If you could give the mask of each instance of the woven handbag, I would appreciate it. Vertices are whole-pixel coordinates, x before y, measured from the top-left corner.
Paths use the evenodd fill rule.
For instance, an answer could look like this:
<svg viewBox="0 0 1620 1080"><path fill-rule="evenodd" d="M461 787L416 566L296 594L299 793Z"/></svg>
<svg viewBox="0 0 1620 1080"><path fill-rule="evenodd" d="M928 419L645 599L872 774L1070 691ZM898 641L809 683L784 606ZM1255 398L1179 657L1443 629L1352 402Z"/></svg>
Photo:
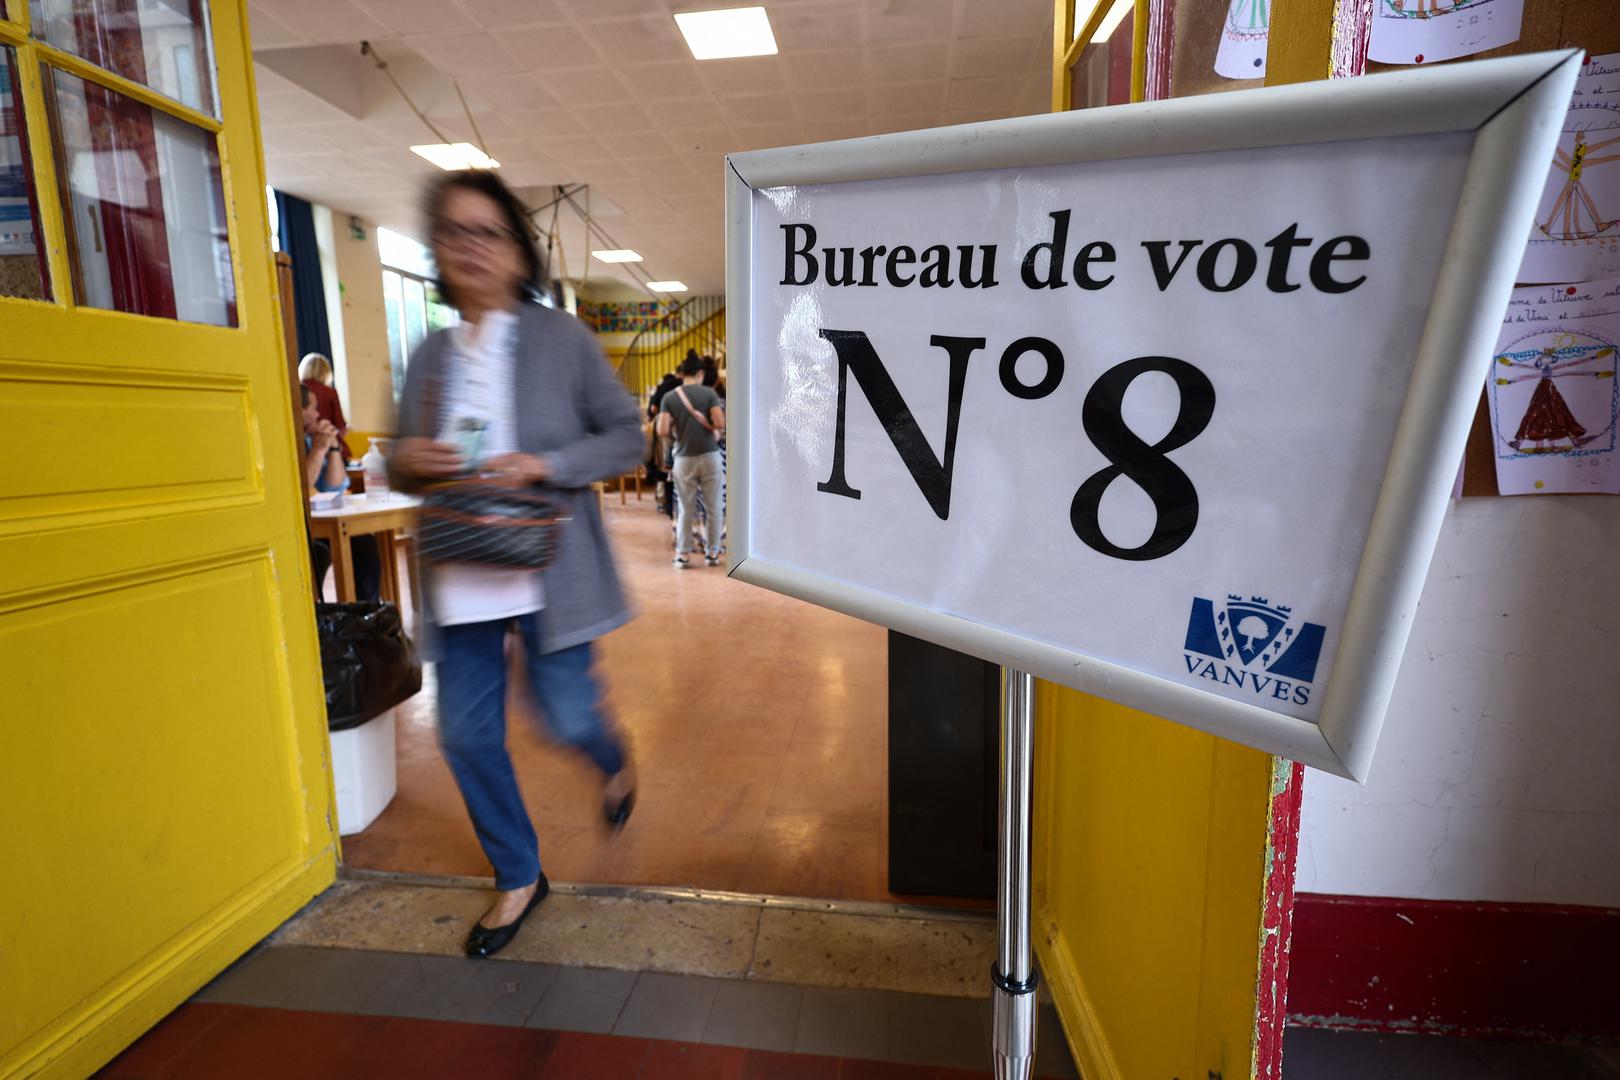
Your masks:
<svg viewBox="0 0 1620 1080"><path fill-rule="evenodd" d="M544 570L554 558L561 528L568 518L557 515L554 502L542 491L485 480L471 479L434 484L426 489L419 513L418 544L422 558L435 561L469 563Z"/></svg>

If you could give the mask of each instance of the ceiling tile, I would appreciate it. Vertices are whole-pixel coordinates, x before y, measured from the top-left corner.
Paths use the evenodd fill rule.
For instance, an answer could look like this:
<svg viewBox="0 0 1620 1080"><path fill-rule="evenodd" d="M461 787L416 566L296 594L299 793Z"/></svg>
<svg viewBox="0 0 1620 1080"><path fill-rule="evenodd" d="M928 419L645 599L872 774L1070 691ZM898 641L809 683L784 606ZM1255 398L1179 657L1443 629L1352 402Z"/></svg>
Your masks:
<svg viewBox="0 0 1620 1080"><path fill-rule="evenodd" d="M572 174L578 181L594 184L627 179L633 175L625 161L613 159L603 159L595 161L587 161L575 167Z"/></svg>
<svg viewBox="0 0 1620 1080"><path fill-rule="evenodd" d="M874 47L868 51L873 83L911 82L944 77L947 73L949 61L949 47L948 43L934 42L914 45Z"/></svg>
<svg viewBox="0 0 1620 1080"><path fill-rule="evenodd" d="M1053 25L1053 4L1048 0L997 0L993 3L987 3L982 0L969 0L963 7L958 24L958 35L963 38L1015 35L1041 38L1049 44Z"/></svg>
<svg viewBox="0 0 1620 1080"><path fill-rule="evenodd" d="M501 163L502 167L540 163L548 163L553 160L552 156L539 148L538 145L522 138L507 137L488 139L485 148L487 153Z"/></svg>
<svg viewBox="0 0 1620 1080"><path fill-rule="evenodd" d="M726 127L727 123L719 107L711 98L706 96L699 98L672 100L661 104L657 109L657 115L665 127L675 130L685 130Z"/></svg>
<svg viewBox="0 0 1620 1080"><path fill-rule="evenodd" d="M370 38L391 36L387 28L348 0L276 0L273 8L276 19L289 28L294 28L310 43L348 43Z"/></svg>
<svg viewBox="0 0 1620 1080"><path fill-rule="evenodd" d="M872 129L869 121L862 117L840 120L807 122L803 126L807 139L812 142L827 141L854 138L869 135Z"/></svg>
<svg viewBox="0 0 1620 1080"><path fill-rule="evenodd" d="M612 157L599 141L592 137L582 135L544 138L536 140L537 147L548 156L555 160L562 162L588 161Z"/></svg>
<svg viewBox="0 0 1620 1080"><path fill-rule="evenodd" d="M872 134L878 134L921 130L939 127L941 118L938 112L905 116L879 116L873 122Z"/></svg>
<svg viewBox="0 0 1620 1080"><path fill-rule="evenodd" d="M623 133L646 132L657 126L645 109L631 101L613 104L582 106L573 110L574 115L589 132L596 133Z"/></svg>
<svg viewBox="0 0 1620 1080"><path fill-rule="evenodd" d="M567 17L555 0L454 0L464 11L481 25L491 29L542 23L554 23L564 21Z"/></svg>
<svg viewBox="0 0 1620 1080"><path fill-rule="evenodd" d="M658 0L562 0L574 16L581 21L596 21L626 18L648 14L650 10L665 10L668 6ZM705 5L696 4L687 6L701 7Z"/></svg>
<svg viewBox="0 0 1620 1080"><path fill-rule="evenodd" d="M705 61L698 64L701 75L715 93L721 95L779 92L786 89L780 66L775 57L762 58L745 58Z"/></svg>
<svg viewBox="0 0 1620 1080"><path fill-rule="evenodd" d="M667 139L655 131L611 133L599 131L593 136L616 158L627 159L666 157L676 152Z"/></svg>
<svg viewBox="0 0 1620 1080"><path fill-rule="evenodd" d="M948 85L946 103L947 109L953 112L968 110L985 110L1016 106L1020 100L1027 80L1022 76L952 80Z"/></svg>
<svg viewBox="0 0 1620 1080"><path fill-rule="evenodd" d="M851 46L860 42L863 36L860 6L853 0L834 0L826 3L806 3L769 9L770 20L779 48L783 53Z"/></svg>
<svg viewBox="0 0 1620 1080"><path fill-rule="evenodd" d="M672 174L685 174L686 170L683 163L672 156L657 158L638 158L625 161L633 175L649 180L658 181Z"/></svg>
<svg viewBox="0 0 1620 1080"><path fill-rule="evenodd" d="M537 78L530 74L475 75L462 78L459 83L468 100L475 105L497 110L530 110L545 109L558 104L556 98L541 86Z"/></svg>
<svg viewBox="0 0 1620 1080"><path fill-rule="evenodd" d="M901 83L874 88L871 94L874 114L890 117L899 115L937 113L945 104L946 81L942 80L917 83Z"/></svg>
<svg viewBox="0 0 1620 1080"><path fill-rule="evenodd" d="M607 103L630 100L632 95L620 80L606 67L584 69L541 75L543 85L562 102L572 106Z"/></svg>
<svg viewBox="0 0 1620 1080"><path fill-rule="evenodd" d="M826 121L865 117L867 110L867 96L864 90L857 89L811 91L795 95L793 101L799 117L804 120Z"/></svg>
<svg viewBox="0 0 1620 1080"><path fill-rule="evenodd" d="M1028 37L974 38L957 42L950 75L957 78L996 77L1018 70L1029 63L1032 47Z"/></svg>
<svg viewBox="0 0 1620 1080"><path fill-rule="evenodd" d="M655 15L608 23L589 24L587 32L603 55L616 64L686 60L690 61L692 57L673 17L668 12Z"/></svg>
<svg viewBox="0 0 1620 1080"><path fill-rule="evenodd" d="M559 108L544 109L518 109L506 114L514 130L530 138L579 134L585 133L584 125L570 111Z"/></svg>
<svg viewBox="0 0 1620 1080"><path fill-rule="evenodd" d="M438 33L450 30L475 28L473 20L458 8L441 0L354 0L360 8L385 25L395 34Z"/></svg>
<svg viewBox="0 0 1620 1080"><path fill-rule="evenodd" d="M865 80L865 60L863 51L856 49L844 49L786 54L780 58L792 90L843 87L862 84Z"/></svg>
<svg viewBox="0 0 1620 1080"><path fill-rule="evenodd" d="M465 32L440 35L419 35L406 39L406 44L445 74L455 78L523 72L524 66L503 49L496 37L484 32Z"/></svg>
<svg viewBox="0 0 1620 1080"><path fill-rule="evenodd" d="M793 103L795 99L786 94L759 95L728 97L722 101L721 107L728 120L735 125L766 124L781 122L791 123L795 118ZM854 93L858 98L861 92L857 89Z"/></svg>
<svg viewBox="0 0 1620 1080"><path fill-rule="evenodd" d="M603 62L585 35L571 26L560 25L525 29L504 30L499 36L514 57L520 58L527 69L539 72L598 66Z"/></svg>
<svg viewBox="0 0 1620 1080"><path fill-rule="evenodd" d="M729 127L713 127L715 128L681 129L666 131L666 138L682 153L723 151L727 150L732 139L732 133Z"/></svg>
<svg viewBox="0 0 1620 1080"><path fill-rule="evenodd" d="M707 95L707 87L701 78L695 61L681 61L636 65L624 65L617 68L620 77L639 95L646 98L693 97Z"/></svg>
<svg viewBox="0 0 1620 1080"><path fill-rule="evenodd" d="M735 152L795 145L808 141L805 131L796 123L773 123L775 124L737 127L734 144L729 152Z"/></svg>
<svg viewBox="0 0 1620 1080"><path fill-rule="evenodd" d="M873 43L888 42L912 42L947 39L954 36L954 4L940 0L866 0L865 7L867 40ZM1000 6L1000 0L996 0L995 6Z"/></svg>
<svg viewBox="0 0 1620 1080"><path fill-rule="evenodd" d="M306 39L293 28L286 26L260 5L250 5L249 14L249 26L252 49L257 50L306 44Z"/></svg>

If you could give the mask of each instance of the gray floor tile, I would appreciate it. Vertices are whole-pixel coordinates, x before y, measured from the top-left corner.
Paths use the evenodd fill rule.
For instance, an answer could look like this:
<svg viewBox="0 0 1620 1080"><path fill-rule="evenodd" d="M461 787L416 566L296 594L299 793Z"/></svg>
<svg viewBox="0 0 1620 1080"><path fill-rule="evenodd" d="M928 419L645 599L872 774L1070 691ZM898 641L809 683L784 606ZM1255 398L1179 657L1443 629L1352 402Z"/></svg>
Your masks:
<svg viewBox="0 0 1620 1080"><path fill-rule="evenodd" d="M1054 1005L1047 1004L1040 1007L1037 1020L1037 1043L1036 1074L1047 1080L1080 1080L1078 1070L1073 1060Z"/></svg>
<svg viewBox="0 0 1620 1080"><path fill-rule="evenodd" d="M928 1066L984 1070L990 1064L990 1003L986 1000L891 994L888 1006L888 1033L886 1058L893 1061Z"/></svg>
<svg viewBox="0 0 1620 1080"><path fill-rule="evenodd" d="M558 978L559 970L555 965L492 960L479 963L478 969L456 995L456 1012L446 1019L509 1026L522 1026Z"/></svg>
<svg viewBox="0 0 1620 1080"><path fill-rule="evenodd" d="M401 956L374 991L358 1008L359 1013L424 1019L467 1020L460 1008L459 996L463 987L487 961L478 961L462 957L424 955Z"/></svg>
<svg viewBox="0 0 1620 1080"><path fill-rule="evenodd" d="M305 959L301 969L301 976L279 1003L281 1008L314 1011L354 1013L359 1011L384 983L407 972L416 957L406 954L385 953L333 948L302 949Z"/></svg>
<svg viewBox="0 0 1620 1080"><path fill-rule="evenodd" d="M301 954L310 950L289 948L259 949L249 953L223 972L195 995L193 1000L208 1002L266 1007L275 1007L304 976L305 959Z"/></svg>
<svg viewBox="0 0 1620 1080"><path fill-rule="evenodd" d="M1503 1080L1507 1078L1532 1077L1536 1080L1610 1080L1613 1074L1599 1064L1580 1048L1551 1044L1475 1041L1467 1045L1476 1064L1474 1075L1491 1080Z"/></svg>
<svg viewBox="0 0 1620 1080"><path fill-rule="evenodd" d="M796 1031L804 995L803 987L746 980L725 980L720 983L702 1037L703 1042L765 1050L790 1051L794 1049Z"/></svg>
<svg viewBox="0 0 1620 1080"><path fill-rule="evenodd" d="M611 1031L637 979L637 973L600 969L560 968L555 980L524 1023L529 1027L605 1034Z"/></svg>
<svg viewBox="0 0 1620 1080"><path fill-rule="evenodd" d="M612 1031L616 1035L683 1041L698 1041L702 1035L719 988L720 980L693 976L652 973L643 973L637 981Z"/></svg>
<svg viewBox="0 0 1620 1080"><path fill-rule="evenodd" d="M872 1060L883 1060L888 1052L888 1003L890 995L877 991L814 987L805 987L793 1048L794 1052Z"/></svg>

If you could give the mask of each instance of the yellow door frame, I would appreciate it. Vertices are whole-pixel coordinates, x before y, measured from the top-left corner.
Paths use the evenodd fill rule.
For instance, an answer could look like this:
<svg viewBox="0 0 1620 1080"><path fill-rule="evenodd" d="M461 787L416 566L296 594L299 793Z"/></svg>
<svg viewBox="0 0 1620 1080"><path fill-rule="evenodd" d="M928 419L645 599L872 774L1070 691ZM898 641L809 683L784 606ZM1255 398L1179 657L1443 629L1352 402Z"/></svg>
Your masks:
<svg viewBox="0 0 1620 1080"><path fill-rule="evenodd" d="M210 3L218 119L31 37L28 0L8 0L0 44L15 50L21 138L27 138L51 299L0 298L0 458L13 466L0 472L0 706L6 713L6 753L0 756L0 820L6 821L8 877L0 896L0 1078L88 1076L333 881L338 858L307 542L301 508L300 448L290 401L270 248L246 0ZM50 70L65 70L215 136L231 251L238 326L206 326L83 307L76 298L44 81Z"/></svg>

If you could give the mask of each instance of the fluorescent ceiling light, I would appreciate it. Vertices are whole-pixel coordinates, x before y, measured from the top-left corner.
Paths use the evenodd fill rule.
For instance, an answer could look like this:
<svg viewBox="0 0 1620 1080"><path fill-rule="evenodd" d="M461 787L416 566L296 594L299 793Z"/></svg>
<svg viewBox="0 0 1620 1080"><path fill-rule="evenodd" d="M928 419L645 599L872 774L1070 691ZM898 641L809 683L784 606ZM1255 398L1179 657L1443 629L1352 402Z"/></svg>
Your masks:
<svg viewBox="0 0 1620 1080"><path fill-rule="evenodd" d="M453 171L471 169L496 169L501 164L470 143L469 142L412 145L410 150L442 169Z"/></svg>
<svg viewBox="0 0 1620 1080"><path fill-rule="evenodd" d="M1113 4L1099 25L1091 40L1092 45L1106 42L1123 20L1126 14L1134 8L1134 0L1114 0Z"/></svg>
<svg viewBox="0 0 1620 1080"><path fill-rule="evenodd" d="M684 292L688 290L688 285L678 280L667 280L665 281L651 281L646 285L650 290L660 292Z"/></svg>
<svg viewBox="0 0 1620 1080"><path fill-rule="evenodd" d="M695 59L702 60L777 54L778 49L765 8L755 6L720 10L676 13L674 17Z"/></svg>
<svg viewBox="0 0 1620 1080"><path fill-rule="evenodd" d="M591 253L594 258L606 263L625 263L642 261L642 255L630 249L605 249L603 250L596 250Z"/></svg>

